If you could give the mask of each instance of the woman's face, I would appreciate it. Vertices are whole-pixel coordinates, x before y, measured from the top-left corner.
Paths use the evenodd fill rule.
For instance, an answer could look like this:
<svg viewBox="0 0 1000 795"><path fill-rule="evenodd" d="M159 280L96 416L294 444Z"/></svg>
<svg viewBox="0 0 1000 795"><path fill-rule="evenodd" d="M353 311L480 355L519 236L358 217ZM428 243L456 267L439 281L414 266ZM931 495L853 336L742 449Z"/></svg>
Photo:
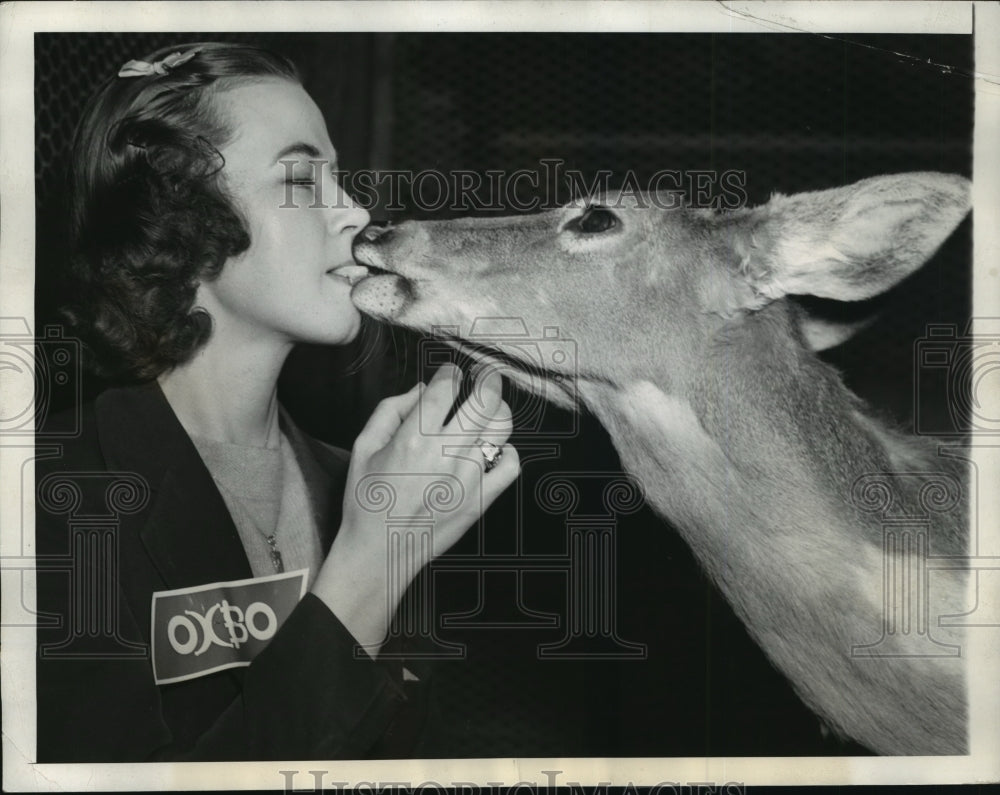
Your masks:
<svg viewBox="0 0 1000 795"><path fill-rule="evenodd" d="M222 91L214 100L233 132L230 142L219 150L225 159L223 172L224 186L248 224L251 248L226 262L216 280L199 285L197 302L213 316L213 338L259 340L271 338L281 341L343 344L357 336L361 318L350 299L351 284L331 270L351 263L351 239L369 222L369 214L344 194L331 172L337 168L337 157L319 108L299 84L275 78Z"/></svg>

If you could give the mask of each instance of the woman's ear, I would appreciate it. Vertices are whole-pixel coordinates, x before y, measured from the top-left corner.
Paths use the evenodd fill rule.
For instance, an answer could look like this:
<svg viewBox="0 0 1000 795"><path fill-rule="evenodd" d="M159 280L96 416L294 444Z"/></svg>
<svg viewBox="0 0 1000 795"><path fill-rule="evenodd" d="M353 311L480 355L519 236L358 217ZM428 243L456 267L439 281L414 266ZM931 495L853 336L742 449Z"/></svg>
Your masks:
<svg viewBox="0 0 1000 795"><path fill-rule="evenodd" d="M742 219L742 226L752 238L752 244L742 246L741 271L759 305L786 295L810 295L844 301L864 300L886 291L925 263L967 214L971 206L969 180L956 175L927 172L873 177L846 187L774 198Z"/></svg>

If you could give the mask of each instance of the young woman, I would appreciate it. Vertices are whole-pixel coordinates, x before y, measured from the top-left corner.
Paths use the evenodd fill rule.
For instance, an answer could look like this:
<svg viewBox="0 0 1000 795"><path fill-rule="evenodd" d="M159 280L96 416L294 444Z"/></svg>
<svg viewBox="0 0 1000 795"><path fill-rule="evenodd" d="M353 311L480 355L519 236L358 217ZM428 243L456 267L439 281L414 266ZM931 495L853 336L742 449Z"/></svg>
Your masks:
<svg viewBox="0 0 1000 795"><path fill-rule="evenodd" d="M286 60L253 47L202 43L167 48L122 66L89 103L74 140L72 186L73 271L78 298L72 316L102 375L119 383L83 410L80 435L36 468L40 615L38 670L38 755L40 761L115 761L362 757L392 749L413 677L398 661L379 657L400 594L429 558L448 549L519 472L517 453L506 441L512 427L497 376L480 384L478 410L461 412L444 425L457 396L458 368L443 367L429 383L380 403L349 455L302 434L277 402L276 381L286 357L297 341L341 345L356 338L361 320L349 296L362 271L351 259L351 242L370 218L343 193L333 175L337 157L321 114ZM278 575L304 569L308 591L249 665L161 681L148 651L167 616L153 615L154 595ZM427 473L453 485L454 504L435 518L432 551L407 557L408 540L390 544L383 514L360 505L358 496L376 480L393 491L395 515L420 515L426 482L405 473ZM211 631L215 646L238 646L232 623L235 614L227 600L221 612L174 611L170 641L190 658ZM444 455L441 443L467 445L471 456ZM432 417L448 436L425 433ZM105 515L114 520L87 524L79 518ZM62 576L44 570L51 561Z"/></svg>

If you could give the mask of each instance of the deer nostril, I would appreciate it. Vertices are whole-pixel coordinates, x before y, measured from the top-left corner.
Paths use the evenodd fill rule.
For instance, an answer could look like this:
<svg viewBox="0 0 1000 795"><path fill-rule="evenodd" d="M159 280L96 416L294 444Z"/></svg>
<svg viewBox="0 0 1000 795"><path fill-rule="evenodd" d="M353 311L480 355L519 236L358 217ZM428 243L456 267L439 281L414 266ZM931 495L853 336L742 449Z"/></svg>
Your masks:
<svg viewBox="0 0 1000 795"><path fill-rule="evenodd" d="M387 235L392 230L391 222L373 222L363 229L359 236L363 241L372 243Z"/></svg>

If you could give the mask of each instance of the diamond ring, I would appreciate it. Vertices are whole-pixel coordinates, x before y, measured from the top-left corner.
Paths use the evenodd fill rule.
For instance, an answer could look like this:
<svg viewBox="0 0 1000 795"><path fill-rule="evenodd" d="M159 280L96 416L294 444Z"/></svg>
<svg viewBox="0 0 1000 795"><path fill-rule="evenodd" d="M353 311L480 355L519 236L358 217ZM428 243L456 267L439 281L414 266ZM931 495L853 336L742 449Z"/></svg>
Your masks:
<svg viewBox="0 0 1000 795"><path fill-rule="evenodd" d="M485 472L488 473L494 469L498 464L503 455L502 448L491 442L478 438L475 443L479 445L480 450L484 460L484 464Z"/></svg>

